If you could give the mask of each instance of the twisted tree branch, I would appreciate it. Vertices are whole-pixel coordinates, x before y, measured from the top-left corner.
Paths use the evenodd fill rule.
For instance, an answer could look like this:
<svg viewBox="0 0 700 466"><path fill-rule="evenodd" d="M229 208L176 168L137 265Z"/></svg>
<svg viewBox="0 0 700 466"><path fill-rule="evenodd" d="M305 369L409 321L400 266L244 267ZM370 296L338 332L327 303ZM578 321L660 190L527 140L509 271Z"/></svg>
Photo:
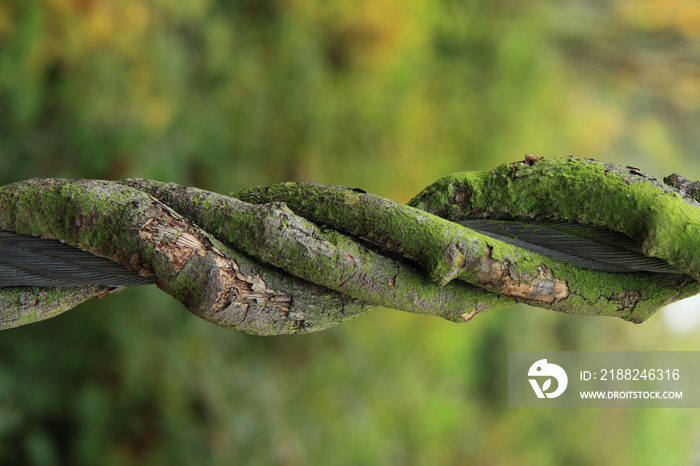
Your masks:
<svg viewBox="0 0 700 466"><path fill-rule="evenodd" d="M405 205L355 189L311 183L287 183L250 189L227 196L198 189L141 179L113 182L89 180L29 180L0 187L0 230L53 239L112 260L144 276L153 277L157 286L181 301L191 312L216 324L259 335L320 330L360 314L377 305L461 321L487 310L507 307L519 302L569 313L614 316L641 323L663 305L700 292L700 210L685 179L677 175L667 185L630 168L574 158L543 160L529 156L524 162L508 164L486 172L465 172L442 178ZM644 254L665 260L681 273L609 273L579 268L470 229L454 222L474 218L565 221L606 228L622 233L637 241ZM50 317L90 298L122 289L93 285L76 288L17 287L0 289L0 328L7 328Z"/></svg>

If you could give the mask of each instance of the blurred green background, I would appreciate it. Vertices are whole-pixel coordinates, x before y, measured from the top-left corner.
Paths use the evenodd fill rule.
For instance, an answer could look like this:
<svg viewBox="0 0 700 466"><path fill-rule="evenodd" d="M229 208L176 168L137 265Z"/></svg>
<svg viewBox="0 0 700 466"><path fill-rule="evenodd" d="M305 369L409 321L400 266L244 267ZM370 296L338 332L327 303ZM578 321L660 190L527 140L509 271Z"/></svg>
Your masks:
<svg viewBox="0 0 700 466"><path fill-rule="evenodd" d="M372 0L0 0L0 185L29 177L152 178L223 192L278 181L308 180L353 186L404 202L436 179L454 171L489 169L531 153L549 158L571 154L635 166L658 177L675 172L700 180L700 3L696 0L432 0L428 1ZM700 420L697 410L515 410L506 408L506 363L508 350L699 350L695 321L675 311L677 332L659 315L639 326L608 318L580 318L522 306L483 315L463 326L391 310L378 310L327 332L299 336L255 337L216 327L190 315L179 303L150 286L84 304L56 319L0 333L0 464L339 465L587 465L591 464L668 465L699 464Z"/></svg>

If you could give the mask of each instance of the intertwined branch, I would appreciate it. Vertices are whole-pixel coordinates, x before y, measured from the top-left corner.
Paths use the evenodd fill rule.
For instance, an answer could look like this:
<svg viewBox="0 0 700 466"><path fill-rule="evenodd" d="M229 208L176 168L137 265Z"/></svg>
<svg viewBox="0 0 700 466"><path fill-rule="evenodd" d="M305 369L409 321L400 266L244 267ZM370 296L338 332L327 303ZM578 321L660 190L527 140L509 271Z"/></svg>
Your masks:
<svg viewBox="0 0 700 466"><path fill-rule="evenodd" d="M700 212L696 185L675 174L661 182L632 169L574 157L546 160L528 156L525 161L502 166L490 171L457 173L437 181L405 205L360 190L312 183L287 183L249 189L226 196L202 190L142 179L115 181L36 179L0 187L0 230L59 240L93 254L113 260L143 276L153 277L156 285L183 303L191 312L215 324L255 334L277 334L319 330L361 314L376 305L460 321L470 320L475 314L521 302L566 313L616 316L639 323L664 305L700 292ZM455 221L477 218L565 221L607 228L636 239L645 255L661 258L683 273L606 273L572 266L466 228ZM0 289L0 329L54 316L89 298L103 296L121 288L93 285L61 288L19 287Z"/></svg>

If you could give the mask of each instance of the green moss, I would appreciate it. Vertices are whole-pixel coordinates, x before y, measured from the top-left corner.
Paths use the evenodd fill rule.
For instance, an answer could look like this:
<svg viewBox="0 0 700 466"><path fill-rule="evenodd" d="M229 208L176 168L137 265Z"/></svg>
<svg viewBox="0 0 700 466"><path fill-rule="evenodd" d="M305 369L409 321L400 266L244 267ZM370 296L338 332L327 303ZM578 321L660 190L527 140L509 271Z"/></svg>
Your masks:
<svg viewBox="0 0 700 466"><path fill-rule="evenodd" d="M490 218L560 220L594 225L616 230L638 239L646 254L662 258L695 278L699 278L700 230L700 209L657 180L649 179L634 170L594 161L571 158L542 160L531 165L525 162L504 165L490 171L457 173L441 179L421 192L409 204L451 220L486 217ZM569 268L542 258L533 261L531 256L523 255L517 262L519 270L525 271L541 263L556 271L556 276L567 281L572 293L560 310L567 312L620 316L635 321L642 320L673 298L695 294L698 290L694 283L667 282L658 276L641 274L615 275ZM614 299L624 290L637 291L642 298L630 313L620 308L620 299ZM493 244L493 258L508 261L515 257L515 251L508 251L501 245Z"/></svg>
<svg viewBox="0 0 700 466"><path fill-rule="evenodd" d="M594 315L614 315L636 322L644 320L663 304L699 292L697 282L686 277L645 274L608 274L575 268L466 229L451 221L471 217L566 220L611 228L638 239L645 253L664 259L697 279L699 275L700 210L668 187L633 170L592 161L570 158L508 164L487 172L454 174L438 181L411 200L410 207L357 190L311 183L286 183L234 193L240 200L204 191L145 180L127 180L122 185L105 182L35 181L18 183L0 188L0 228L24 233L57 238L91 252L126 263L137 257L154 270L160 286L192 309L207 305L206 265L190 260L187 271L175 271L169 261L139 240L136 228L154 215L148 209L166 209L147 194L129 186L149 192L218 239L266 263L280 267L288 273L370 303L434 315L457 321L470 312L510 306L514 299L493 293L502 291L503 279L516 284L538 284L543 277L567 284L568 296L553 302L525 302L565 312ZM413 260L421 268L389 258L356 242L358 236L382 249ZM507 271L508 276L484 280L480 275L493 263ZM342 321L342 316L318 317L313 319L317 326ZM258 332L278 324L250 324ZM287 322L279 324L288 330L304 324ZM457 276L461 282L445 284Z"/></svg>
<svg viewBox="0 0 700 466"><path fill-rule="evenodd" d="M646 178L634 170L590 160L582 160L570 157L562 159L540 160L532 166L525 163L503 165L491 171L457 173L441 179L414 198L409 204L454 220L468 217L515 218L563 220L610 228L638 239L646 254L661 258L698 279L700 275L700 212L697 205L682 198L669 187L656 180Z"/></svg>
<svg viewBox="0 0 700 466"><path fill-rule="evenodd" d="M15 287L2 289L0 293L0 329L7 329L37 322L51 318L71 309L81 303L106 291L107 287L97 286L89 286L85 287L62 287L52 288L30 287Z"/></svg>

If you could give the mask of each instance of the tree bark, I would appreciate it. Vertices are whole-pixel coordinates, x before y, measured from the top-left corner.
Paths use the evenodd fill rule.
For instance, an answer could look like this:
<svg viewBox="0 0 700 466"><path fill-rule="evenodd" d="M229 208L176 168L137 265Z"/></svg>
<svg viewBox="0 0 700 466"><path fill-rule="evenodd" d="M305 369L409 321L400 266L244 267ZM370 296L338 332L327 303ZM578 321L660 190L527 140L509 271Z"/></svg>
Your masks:
<svg viewBox="0 0 700 466"><path fill-rule="evenodd" d="M688 181L676 174L667 185L632 168L573 158L545 160L529 156L525 161L502 166L490 171L459 173L440 179L405 205L355 189L311 183L287 183L245 190L228 196L139 178L115 182L88 180L29 180L0 187L0 229L58 240L119 263L145 276L154 276L156 285L183 303L192 313L216 324L255 334L277 334L321 330L367 311L374 305L439 316L456 322L470 320L476 313L507 307L518 302L574 314L615 316L641 323L663 305L700 292L700 213ZM685 274L630 273L616 274L580 269L467 229L453 221L473 218L568 221L607 228L637 239L644 254L665 260ZM104 288L18 288L0 289L0 329L53 316L89 298L118 290Z"/></svg>

